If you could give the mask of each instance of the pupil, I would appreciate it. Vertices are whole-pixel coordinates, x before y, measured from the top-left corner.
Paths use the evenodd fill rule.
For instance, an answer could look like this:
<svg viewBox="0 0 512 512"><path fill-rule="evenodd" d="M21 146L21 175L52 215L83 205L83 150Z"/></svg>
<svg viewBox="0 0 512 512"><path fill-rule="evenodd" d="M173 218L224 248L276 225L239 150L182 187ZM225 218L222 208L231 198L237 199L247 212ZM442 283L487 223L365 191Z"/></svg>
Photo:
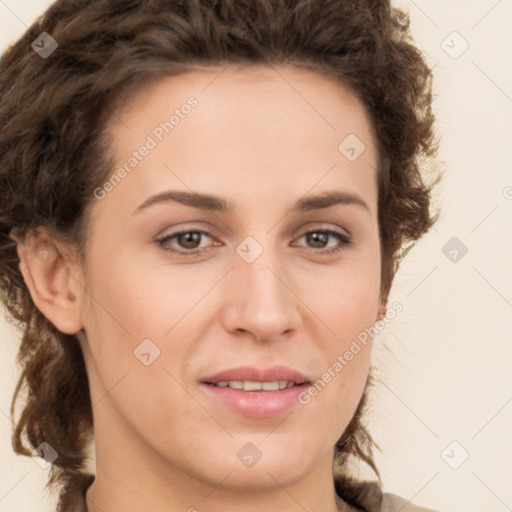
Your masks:
<svg viewBox="0 0 512 512"><path fill-rule="evenodd" d="M324 244L325 246L327 235L326 233L322 233L314 232L315 233L311 233L309 237L313 242L314 243L320 242L320 247L323 247Z"/></svg>
<svg viewBox="0 0 512 512"><path fill-rule="evenodd" d="M185 240L184 246L188 248L195 248L194 242L195 243L197 244L199 240L200 234L196 232L191 232L180 235L180 245L183 239ZM189 244L191 243L192 245Z"/></svg>

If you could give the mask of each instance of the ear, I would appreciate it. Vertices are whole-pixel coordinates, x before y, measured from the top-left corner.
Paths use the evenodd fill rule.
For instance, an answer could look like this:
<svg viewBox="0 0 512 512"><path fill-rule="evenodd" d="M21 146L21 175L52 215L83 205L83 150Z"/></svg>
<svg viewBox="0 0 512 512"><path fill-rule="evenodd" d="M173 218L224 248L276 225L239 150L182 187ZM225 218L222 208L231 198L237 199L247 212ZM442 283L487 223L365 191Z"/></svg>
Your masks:
<svg viewBox="0 0 512 512"><path fill-rule="evenodd" d="M83 328L79 301L83 288L80 284L81 279L70 257L70 252L65 250L64 245L56 241L48 232L46 228L41 227L28 233L23 240L16 239L18 255L20 259L19 267L34 303L47 319L60 331L67 334L75 334Z"/></svg>

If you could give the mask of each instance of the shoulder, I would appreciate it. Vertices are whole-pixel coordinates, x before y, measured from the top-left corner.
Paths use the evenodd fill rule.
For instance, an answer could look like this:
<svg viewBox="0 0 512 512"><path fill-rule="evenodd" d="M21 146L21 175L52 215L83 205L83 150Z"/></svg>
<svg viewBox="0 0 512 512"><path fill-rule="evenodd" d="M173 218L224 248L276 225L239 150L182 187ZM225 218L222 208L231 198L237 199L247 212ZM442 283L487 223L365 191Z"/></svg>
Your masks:
<svg viewBox="0 0 512 512"><path fill-rule="evenodd" d="M357 481L349 479L345 479L344 492L344 499L362 512L440 512L433 509L417 505L402 497L388 492L383 492L382 488L379 482L373 481ZM338 490L341 490L341 485L337 485Z"/></svg>
<svg viewBox="0 0 512 512"><path fill-rule="evenodd" d="M379 509L374 512L438 512L433 509L427 508L413 504L409 501L404 498L394 494L390 493L383 493L382 498L380 509Z"/></svg>

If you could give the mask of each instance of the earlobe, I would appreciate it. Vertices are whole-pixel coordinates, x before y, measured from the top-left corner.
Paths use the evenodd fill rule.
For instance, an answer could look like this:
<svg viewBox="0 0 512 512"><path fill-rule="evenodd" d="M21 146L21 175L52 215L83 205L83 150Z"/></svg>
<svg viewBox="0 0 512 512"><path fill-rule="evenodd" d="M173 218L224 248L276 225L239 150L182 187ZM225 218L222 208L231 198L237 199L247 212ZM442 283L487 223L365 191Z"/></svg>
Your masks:
<svg viewBox="0 0 512 512"><path fill-rule="evenodd" d="M20 261L19 267L32 299L37 307L50 322L59 330L67 334L75 334L82 329L83 325L80 313L79 296L81 288L77 276L73 276L70 263L62 246L49 235L46 229L39 228L37 232L28 233L22 242L18 240L17 250Z"/></svg>

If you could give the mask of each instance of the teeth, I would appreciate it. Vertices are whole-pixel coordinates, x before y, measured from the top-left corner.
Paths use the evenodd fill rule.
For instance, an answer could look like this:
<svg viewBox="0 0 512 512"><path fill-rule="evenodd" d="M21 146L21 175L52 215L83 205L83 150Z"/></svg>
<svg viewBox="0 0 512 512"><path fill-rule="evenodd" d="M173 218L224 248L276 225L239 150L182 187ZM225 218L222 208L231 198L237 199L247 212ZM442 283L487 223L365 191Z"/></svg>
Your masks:
<svg viewBox="0 0 512 512"><path fill-rule="evenodd" d="M247 391L274 391L281 390L287 388L293 387L295 385L293 381L280 380L280 381L263 382L247 381L221 381L214 384L217 387L229 387L233 389L237 389Z"/></svg>
<svg viewBox="0 0 512 512"><path fill-rule="evenodd" d="M248 381L244 381L243 384L243 389L246 391L254 391L261 390L262 388L262 384L264 383L258 382Z"/></svg>

